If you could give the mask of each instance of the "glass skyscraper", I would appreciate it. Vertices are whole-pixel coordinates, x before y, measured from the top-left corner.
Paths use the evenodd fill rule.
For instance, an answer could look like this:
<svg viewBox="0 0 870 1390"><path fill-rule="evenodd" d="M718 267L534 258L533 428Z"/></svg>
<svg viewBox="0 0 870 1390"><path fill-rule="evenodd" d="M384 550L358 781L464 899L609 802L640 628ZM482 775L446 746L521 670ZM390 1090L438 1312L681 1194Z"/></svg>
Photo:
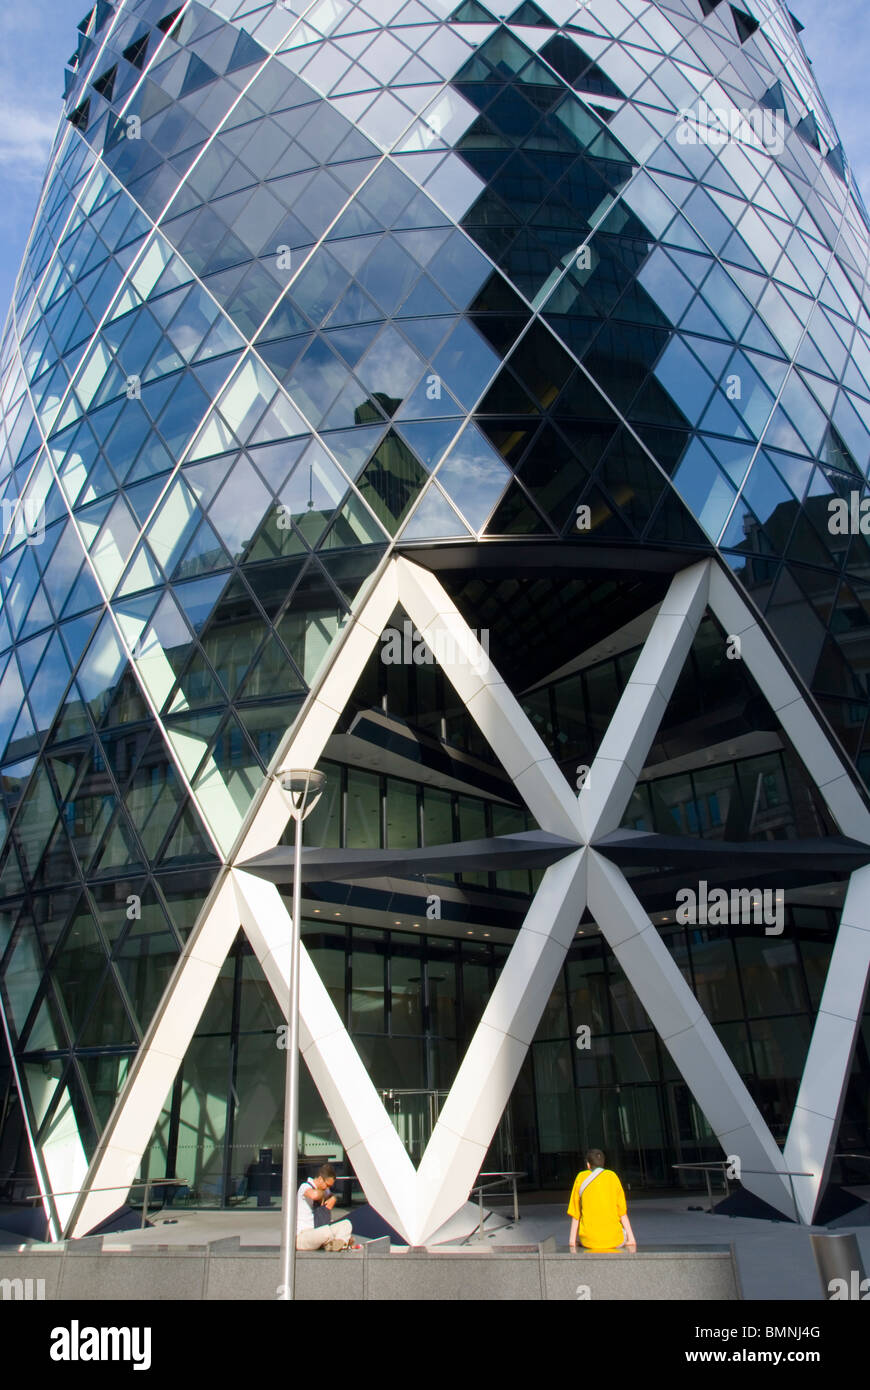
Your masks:
<svg viewBox="0 0 870 1390"><path fill-rule="evenodd" d="M272 847L292 843L279 769L319 765L329 782L304 836L333 869L303 884L302 1152L335 1156L407 1239L423 1241L463 1203L480 1168L521 1171L528 1187L565 1189L587 1144L601 1145L635 1192L690 1182L681 1164L738 1156L749 1191L805 1221L870 1143L870 1033L863 1001L870 955L870 519L861 511L870 463L869 217L799 39L800 25L781 0L529 0L504 10L471 0L313 0L313 4L100 0L79 26L60 124L0 350L0 813L0 1195L43 1190L54 1232L84 1234L120 1206L134 1178L171 1176L193 1204L254 1202L261 1150L281 1151L288 888L254 872Z"/></svg>

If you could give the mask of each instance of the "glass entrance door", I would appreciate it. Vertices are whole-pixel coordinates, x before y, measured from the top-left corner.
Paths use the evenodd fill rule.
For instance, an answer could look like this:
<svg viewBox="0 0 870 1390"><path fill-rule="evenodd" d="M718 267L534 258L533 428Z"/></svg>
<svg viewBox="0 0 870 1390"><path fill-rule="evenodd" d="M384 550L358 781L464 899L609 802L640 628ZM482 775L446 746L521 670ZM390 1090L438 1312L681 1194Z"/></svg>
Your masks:
<svg viewBox="0 0 870 1390"><path fill-rule="evenodd" d="M449 1092L439 1089L401 1089L393 1088L379 1091L382 1101L414 1165L418 1166L435 1126L440 1110ZM512 1171L515 1167L515 1159L511 1113L509 1105L500 1122L482 1166L485 1171Z"/></svg>
<svg viewBox="0 0 870 1390"><path fill-rule="evenodd" d="M393 1089L380 1091L383 1103L415 1167L419 1165L429 1139L434 1129L441 1106L447 1095L447 1091L420 1089Z"/></svg>
<svg viewBox="0 0 870 1390"><path fill-rule="evenodd" d="M581 1090L581 1128L586 1144L603 1147L608 1165L616 1170L627 1189L640 1190L665 1186L673 1182L673 1175L668 1168L669 1152L659 1086L645 1085L617 1085Z"/></svg>
<svg viewBox="0 0 870 1390"><path fill-rule="evenodd" d="M686 1084L681 1081L669 1081L666 1087L670 1121L676 1152L676 1162L682 1164L714 1161L721 1158L721 1149L714 1134ZM705 1190L705 1181L702 1171L671 1168L671 1181L673 1185L694 1190ZM719 1190L722 1184L714 1183L714 1190Z"/></svg>

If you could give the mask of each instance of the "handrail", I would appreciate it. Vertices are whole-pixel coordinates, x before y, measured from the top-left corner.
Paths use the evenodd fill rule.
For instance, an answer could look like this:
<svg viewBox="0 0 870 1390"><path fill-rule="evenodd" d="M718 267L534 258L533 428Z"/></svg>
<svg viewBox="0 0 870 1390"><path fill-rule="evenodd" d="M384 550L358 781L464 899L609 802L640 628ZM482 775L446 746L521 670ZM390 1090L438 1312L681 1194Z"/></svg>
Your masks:
<svg viewBox="0 0 870 1390"><path fill-rule="evenodd" d="M134 1187L145 1186L145 1192L142 1204L142 1224L140 1229L145 1229L147 1223L148 1201L152 1188L161 1186L178 1187L188 1187L190 1182L184 1177L136 1179L128 1183L98 1188L85 1188L24 1195L18 1200L26 1202L40 1202L47 1198L55 1198L63 1196L79 1196L82 1192L95 1193L118 1191L131 1191ZM335 1181L355 1181L355 1175L338 1175ZM28 1180L32 1179L32 1175L28 1175Z"/></svg>
<svg viewBox="0 0 870 1390"><path fill-rule="evenodd" d="M815 1177L816 1173L799 1170L756 1170L742 1169L741 1171L757 1175L775 1175L792 1176Z"/></svg>
<svg viewBox="0 0 870 1390"><path fill-rule="evenodd" d="M684 1168L689 1169L716 1169L730 1166L727 1160L713 1160L715 1161L703 1162L674 1164L670 1165L675 1169L680 1169Z"/></svg>
<svg viewBox="0 0 870 1390"><path fill-rule="evenodd" d="M713 1212L713 1195L708 1172L722 1169L725 1188L725 1198L731 1195L728 1183L728 1169L731 1165L727 1159L707 1162L672 1164L672 1169L704 1169L709 1202L710 1201L709 1213ZM793 1180L793 1176L815 1177L815 1174L797 1170L754 1170L746 1169L741 1166L740 1172L752 1175L771 1176L788 1176L792 1199L794 1205L796 1222L800 1225L800 1217Z"/></svg>
<svg viewBox="0 0 870 1390"><path fill-rule="evenodd" d="M84 1191L95 1192L129 1191L138 1186L145 1186L145 1192L142 1205L142 1221L140 1229L145 1229L147 1223L148 1201L152 1187L168 1185L175 1187L188 1186L186 1180L182 1178L175 1178L153 1179L135 1179L128 1183L95 1189L81 1189L25 1195L21 1200L28 1202L40 1202L48 1198L54 1198L67 1195L78 1196Z"/></svg>
<svg viewBox="0 0 870 1390"><path fill-rule="evenodd" d="M703 1163L694 1163L672 1164L673 1169L699 1169L704 1171L709 1204L708 1213L712 1213L714 1209L712 1188L709 1175L711 1171L722 1172L725 1190L725 1199L730 1195L730 1189L728 1183L727 1169L728 1165L724 1159Z"/></svg>
<svg viewBox="0 0 870 1390"><path fill-rule="evenodd" d="M151 1187L164 1185L183 1186L187 1185L187 1180L183 1178L164 1178L166 1179L134 1180L128 1183L99 1188L79 1189L26 1195L22 1200L39 1202L46 1197L56 1197L70 1195L80 1195L82 1191L95 1192L122 1191L143 1185Z"/></svg>
<svg viewBox="0 0 870 1390"><path fill-rule="evenodd" d="M498 1172L480 1172L477 1179L485 1178L494 1180L486 1183L478 1183L471 1189L470 1197L478 1196L479 1216L478 1223L470 1234L461 1242L466 1245L476 1234L481 1241L484 1234L483 1227L491 1212L484 1215L483 1204L483 1192L493 1192L504 1182L510 1182L513 1196L514 1222L519 1222L517 1180L526 1176L524 1171L510 1170ZM502 1226L509 1226L511 1222L504 1222Z"/></svg>

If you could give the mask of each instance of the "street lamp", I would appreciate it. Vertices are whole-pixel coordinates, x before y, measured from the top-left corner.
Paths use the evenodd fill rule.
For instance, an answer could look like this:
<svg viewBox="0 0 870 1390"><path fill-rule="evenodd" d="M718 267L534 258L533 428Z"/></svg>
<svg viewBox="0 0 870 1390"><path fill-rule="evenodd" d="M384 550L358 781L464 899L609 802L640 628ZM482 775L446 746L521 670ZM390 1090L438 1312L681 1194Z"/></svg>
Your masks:
<svg viewBox="0 0 870 1390"><path fill-rule="evenodd" d="M282 1223L280 1261L281 1280L278 1291L278 1301L293 1301L295 1294L298 1109L299 1023L299 973L301 926L301 871L302 823L319 801L326 782L325 774L315 770L281 770L276 778L291 801L291 815L295 822L295 836L289 985L288 1040L286 1061L283 1168L282 1183Z"/></svg>

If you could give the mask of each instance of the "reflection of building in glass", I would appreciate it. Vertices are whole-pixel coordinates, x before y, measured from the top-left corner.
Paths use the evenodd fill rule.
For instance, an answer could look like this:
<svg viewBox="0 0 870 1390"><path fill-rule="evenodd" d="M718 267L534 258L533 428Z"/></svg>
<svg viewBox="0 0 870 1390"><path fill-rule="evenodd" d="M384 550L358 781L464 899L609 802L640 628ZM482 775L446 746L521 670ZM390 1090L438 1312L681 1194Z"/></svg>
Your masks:
<svg viewBox="0 0 870 1390"><path fill-rule="evenodd" d="M458 1128L467 1164L523 1169L531 1186L564 1187L585 1144L599 1143L636 1188L674 1185L674 1164L721 1157L732 1131L713 1112L709 1077L727 1075L740 1123L767 1165L806 1129L816 1177L800 1196L806 1218L828 1179L848 1180L832 1152L868 1151L868 1039L861 930L837 931L851 873L849 914L864 922L860 859L837 860L830 841L866 841L870 556L865 538L830 534L828 501L864 490L870 455L870 323L865 305L868 219L785 4L759 0L745 11L673 0L637 15L618 0L528 0L502 22L478 0L379 6L324 0L303 17L291 7L101 0L81 26L60 127L0 355L0 476L7 527L0 559L0 1004L0 1192L34 1169L45 1192L123 1186L141 1171L176 1176L193 1202L252 1202L251 1171L261 1148L280 1149L283 1070L268 953L235 897L235 868L282 837L267 783L319 709L328 791L305 829L310 845L400 852L544 829L516 758L539 745L555 801L621 766L622 829L661 837L645 859L626 841L610 851L667 953L667 985L654 1020L647 974L584 900L544 995L506 1107L480 1130ZM435 1124L522 926L555 870L498 865L449 874L307 884L304 941L321 982L415 1164ZM492 671L519 703L506 724L432 664L384 664L360 610L399 569L421 605L432 573L453 631L487 632ZM676 889L743 873L786 894L786 932L772 940L750 927L676 926ZM656 717L632 706L646 746L610 753L632 720L623 716L673 604L672 576L712 557L722 603L700 608L683 649L674 624ZM784 111L785 147L677 141L680 112L699 102ZM371 1159L349 1120L342 1134L304 1067L304 1151L338 1154L362 1175ZM695 1071L668 1026L683 981L709 1021ZM83 1231L107 1214L89 1194L57 1203L54 1227ZM834 1012L819 1006L835 943L852 993ZM806 853L752 865L734 847L799 842ZM812 1085L822 1071L843 1102L815 1120ZM410 596L380 612L377 628L405 622ZM14 517L44 518L40 545ZM441 1190L423 1171L421 1205Z"/></svg>

